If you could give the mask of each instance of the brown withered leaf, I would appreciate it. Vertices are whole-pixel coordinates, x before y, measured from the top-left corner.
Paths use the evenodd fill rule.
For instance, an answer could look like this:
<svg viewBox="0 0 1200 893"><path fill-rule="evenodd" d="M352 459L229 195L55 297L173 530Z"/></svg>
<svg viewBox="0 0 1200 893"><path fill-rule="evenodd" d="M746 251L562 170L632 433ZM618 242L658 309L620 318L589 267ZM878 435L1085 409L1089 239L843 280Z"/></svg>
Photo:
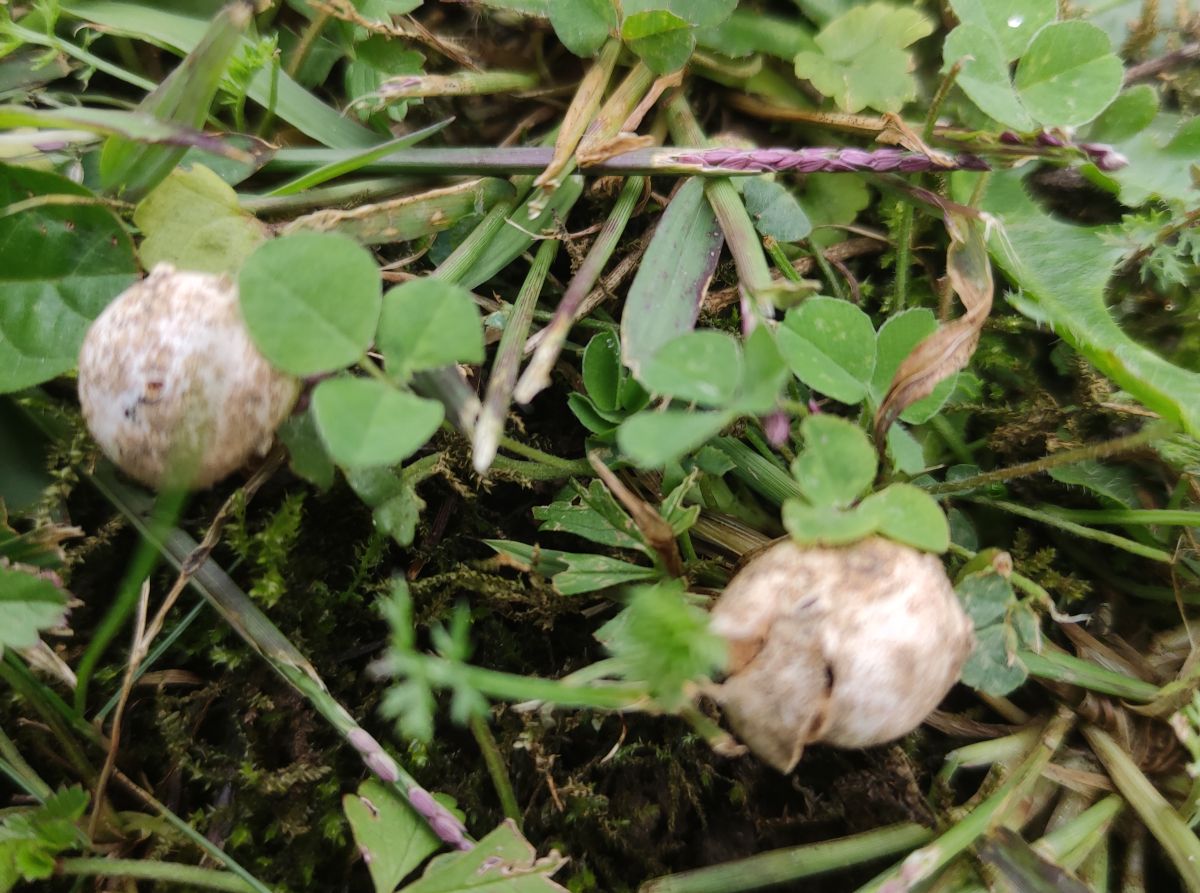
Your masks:
<svg viewBox="0 0 1200 893"><path fill-rule="evenodd" d="M907 407L930 394L939 382L965 368L976 348L981 330L993 304L994 284L986 244L986 222L980 215L964 213L946 204L944 221L952 241L947 253L947 275L965 310L964 315L946 324L918 343L897 369L886 395L876 414L874 429L877 444L882 444L888 428Z"/></svg>

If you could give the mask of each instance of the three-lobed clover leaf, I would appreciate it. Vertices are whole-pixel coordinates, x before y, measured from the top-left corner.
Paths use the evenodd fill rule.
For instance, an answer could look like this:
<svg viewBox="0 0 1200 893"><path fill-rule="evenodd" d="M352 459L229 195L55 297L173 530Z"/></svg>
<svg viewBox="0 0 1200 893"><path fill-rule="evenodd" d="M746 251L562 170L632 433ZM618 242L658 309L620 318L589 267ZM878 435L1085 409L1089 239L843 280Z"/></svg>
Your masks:
<svg viewBox="0 0 1200 893"><path fill-rule="evenodd" d="M479 313L469 291L448 281L428 277L407 282L388 291L383 299L376 344L384 356L389 377L400 382L407 381L413 372L459 363L481 363L484 356L483 330Z"/></svg>
<svg viewBox="0 0 1200 893"><path fill-rule="evenodd" d="M313 392L312 405L317 429L332 458L340 465L350 469L392 465L410 456L428 440L441 424L444 413L442 405L374 379L343 376L322 381Z"/></svg>
<svg viewBox="0 0 1200 893"><path fill-rule="evenodd" d="M795 57L796 76L809 80L823 95L832 98L843 111L854 113L868 107L885 112L896 112L917 96L917 84L912 72L915 63L906 48L933 32L933 23L916 9L877 2L864 6L854 7L827 24L814 38L821 52L803 51Z"/></svg>
<svg viewBox="0 0 1200 893"><path fill-rule="evenodd" d="M950 5L962 26L979 27L994 41L1001 51L1001 58L1006 63L1016 60L1024 53L1034 35L1043 27L1056 20L1058 9L1057 0L1007 0L1003 3L990 2L986 0L950 0Z"/></svg>
<svg viewBox="0 0 1200 893"><path fill-rule="evenodd" d="M1010 4L993 4L986 8L977 0L961 0L955 6L962 23L949 34L943 46L944 73L957 63L961 66L956 83L982 111L1006 127L1025 132L1036 127L1075 127L1093 120L1118 96L1123 78L1123 64L1112 50L1107 34L1093 24L1081 21L1053 22L1054 3L1043 0L1024 0L1010 11ZM1009 62L1020 56L1014 77L1009 75Z"/></svg>
<svg viewBox="0 0 1200 893"><path fill-rule="evenodd" d="M804 447L791 466L804 500L790 499L783 503L782 516L784 526L796 541L806 544L845 545L876 533L925 551L944 552L949 546L949 527L946 517L932 496L911 484L897 483L863 497L873 481L878 468L875 450L866 434L855 424L839 417L822 414L807 417L801 425Z"/></svg>
<svg viewBox="0 0 1200 893"><path fill-rule="evenodd" d="M962 671L962 683L992 695L1006 695L1025 682L1028 672L1017 652L1020 647L1037 648L1040 633L1036 614L1028 604L1018 599L1007 577L990 570L969 574L957 583L956 591L965 611L975 626L975 646Z"/></svg>
<svg viewBox="0 0 1200 893"><path fill-rule="evenodd" d="M345 235L329 233L299 233L264 242L246 261L239 274L240 309L252 338L263 355L276 367L297 376L315 375L342 368L360 360L370 345L378 324L382 296L379 270L370 252Z"/></svg>
<svg viewBox="0 0 1200 893"><path fill-rule="evenodd" d="M780 351L794 374L815 391L851 405L861 402L869 392L868 386L876 363L876 333L868 315L849 302L817 295L788 312L776 335Z"/></svg>
<svg viewBox="0 0 1200 893"><path fill-rule="evenodd" d="M699 404L710 409L686 410L675 408L643 411L624 421L617 430L617 443L624 454L643 467L660 466L700 447L741 414L765 414L773 410L788 372L770 330L760 325L742 344L730 334L712 330L693 331L667 342L643 367L638 377L647 390L685 402Z"/></svg>
<svg viewBox="0 0 1200 893"><path fill-rule="evenodd" d="M846 509L870 487L878 468L875 450L861 429L851 421L830 415L822 414L807 417L800 425L805 447L792 464L792 471L805 497L811 505Z"/></svg>
<svg viewBox="0 0 1200 893"><path fill-rule="evenodd" d="M880 405L900 364L915 346L937 329L937 319L928 308L915 308L890 316L876 333L868 315L849 302L818 295L789 311L777 335L779 349L794 375L816 392L852 406L865 400L874 408ZM957 376L952 376L939 383L931 394L907 407L899 418L914 425L927 421L939 410L954 389Z"/></svg>
<svg viewBox="0 0 1200 893"><path fill-rule="evenodd" d="M720 406L732 400L740 384L743 373L742 349L737 339L726 333L714 330L700 330L683 335L667 343L646 364L639 377L643 385L650 391L709 406Z"/></svg>
<svg viewBox="0 0 1200 893"><path fill-rule="evenodd" d="M555 0L547 5L546 12L558 38L573 54L591 57L613 33L656 74L663 75L678 70L686 64L695 46L697 29L712 29L727 20L737 6L736 0L626 0L618 4L611 0Z"/></svg>

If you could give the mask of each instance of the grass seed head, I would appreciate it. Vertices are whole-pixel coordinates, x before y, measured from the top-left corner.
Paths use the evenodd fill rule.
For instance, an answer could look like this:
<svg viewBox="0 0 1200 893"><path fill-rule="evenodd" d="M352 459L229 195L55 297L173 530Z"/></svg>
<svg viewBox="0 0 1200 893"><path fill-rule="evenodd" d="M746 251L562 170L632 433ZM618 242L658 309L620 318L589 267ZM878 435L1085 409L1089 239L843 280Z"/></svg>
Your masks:
<svg viewBox="0 0 1200 893"><path fill-rule="evenodd" d="M825 743L848 748L868 747L909 733L931 712L954 684L973 645L972 628L937 557L877 536L839 547L804 547L789 540L774 545L748 563L726 589L713 610L712 629L730 641L728 676L715 693L735 731L758 756L785 773L795 767L807 743Z"/></svg>
<svg viewBox="0 0 1200 893"><path fill-rule="evenodd" d="M276 427L289 413L299 393L299 380L273 369L254 346L239 313L237 285L227 276L180 271L161 263L145 279L123 292L97 318L87 332L79 359L78 392L87 427L106 454L127 474L156 489L169 482L199 488L209 486L242 466L252 455L268 450Z"/></svg>

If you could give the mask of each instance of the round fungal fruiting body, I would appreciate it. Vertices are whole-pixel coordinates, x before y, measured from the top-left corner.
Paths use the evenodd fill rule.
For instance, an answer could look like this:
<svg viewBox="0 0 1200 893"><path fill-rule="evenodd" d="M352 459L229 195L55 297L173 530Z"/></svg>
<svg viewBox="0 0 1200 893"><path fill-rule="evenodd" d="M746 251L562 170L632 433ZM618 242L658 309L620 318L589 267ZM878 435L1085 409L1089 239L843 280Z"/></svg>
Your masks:
<svg viewBox="0 0 1200 893"><path fill-rule="evenodd" d="M807 744L820 742L847 748L868 747L909 733L932 711L956 681L973 644L972 628L937 557L883 538L874 537L843 547L806 547L784 540L755 557L730 583L712 611L712 629L730 642L728 677L714 692L734 729L751 750L780 771L794 768Z"/></svg>
<svg viewBox="0 0 1200 893"><path fill-rule="evenodd" d="M273 369L252 343L240 314L236 284L227 276L180 271L161 263L145 279L123 292L96 318L85 337L79 360L78 392L86 424L103 451L127 474L154 488L169 482L198 488L210 485L241 467L252 455L268 450L276 427L289 413L299 393L299 380Z"/></svg>

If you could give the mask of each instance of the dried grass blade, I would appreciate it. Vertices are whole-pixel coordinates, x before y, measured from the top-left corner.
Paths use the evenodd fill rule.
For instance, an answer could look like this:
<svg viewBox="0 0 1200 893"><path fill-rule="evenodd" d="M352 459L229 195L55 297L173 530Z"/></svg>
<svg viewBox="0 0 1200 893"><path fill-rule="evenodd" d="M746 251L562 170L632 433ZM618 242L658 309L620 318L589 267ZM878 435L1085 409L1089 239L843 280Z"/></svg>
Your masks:
<svg viewBox="0 0 1200 893"><path fill-rule="evenodd" d="M917 345L899 366L875 418L875 435L877 443L882 443L889 427L907 407L930 394L939 382L965 368L976 348L982 327L993 306L994 283L986 246L986 227L982 220L967 217L947 208L944 219L952 241L947 253L947 274L966 311L962 317L943 325Z"/></svg>
<svg viewBox="0 0 1200 893"><path fill-rule="evenodd" d="M536 187L548 187L557 182L566 172L576 148L600 106L604 92L612 75L621 45L619 41L611 38L601 49L595 61L582 80L566 113L555 142L552 160L534 182Z"/></svg>

